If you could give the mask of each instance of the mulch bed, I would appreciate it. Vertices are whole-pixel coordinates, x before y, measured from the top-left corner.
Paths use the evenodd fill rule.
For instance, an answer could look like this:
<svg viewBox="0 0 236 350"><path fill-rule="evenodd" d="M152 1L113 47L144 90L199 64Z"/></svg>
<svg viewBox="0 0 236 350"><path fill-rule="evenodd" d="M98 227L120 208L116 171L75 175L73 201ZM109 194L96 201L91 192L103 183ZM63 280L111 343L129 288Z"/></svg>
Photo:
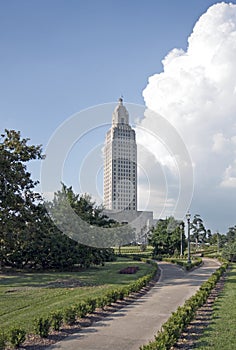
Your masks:
<svg viewBox="0 0 236 350"><path fill-rule="evenodd" d="M121 274L135 274L139 269L139 267L137 266L130 266L125 268L124 268L118 272Z"/></svg>

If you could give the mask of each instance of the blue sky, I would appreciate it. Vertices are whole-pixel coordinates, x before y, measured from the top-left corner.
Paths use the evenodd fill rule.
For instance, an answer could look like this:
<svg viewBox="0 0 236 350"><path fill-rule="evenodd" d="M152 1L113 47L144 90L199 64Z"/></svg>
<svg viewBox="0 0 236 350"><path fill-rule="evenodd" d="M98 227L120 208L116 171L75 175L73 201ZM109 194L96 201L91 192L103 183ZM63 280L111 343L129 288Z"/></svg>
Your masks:
<svg viewBox="0 0 236 350"><path fill-rule="evenodd" d="M143 104L142 91L146 85L148 76L162 69L161 59L174 47L186 48L188 37L198 17L215 1L198 0L128 1L54 0L26 1L0 1L0 69L1 73L0 88L1 101L0 108L1 128L13 128L21 130L24 135L30 137L33 142L45 144L55 128L69 116L83 109L97 104L116 101L120 94L124 95L126 101Z"/></svg>
<svg viewBox="0 0 236 350"><path fill-rule="evenodd" d="M127 102L144 105L142 93L147 85L148 77L163 70L162 59L174 48L187 49L187 40L197 20L209 7L218 2L207 0L150 0L142 1L128 0L124 1L102 0L98 1L84 0L20 0L0 1L0 119L1 131L6 128L20 130L25 137L29 137L34 144L41 144L45 147L56 128L70 116L84 109L99 104L114 102L122 95ZM220 222L218 226L224 230L233 223L231 215L229 224ZM32 167L36 178L39 174L39 166ZM207 216L207 210L202 214Z"/></svg>

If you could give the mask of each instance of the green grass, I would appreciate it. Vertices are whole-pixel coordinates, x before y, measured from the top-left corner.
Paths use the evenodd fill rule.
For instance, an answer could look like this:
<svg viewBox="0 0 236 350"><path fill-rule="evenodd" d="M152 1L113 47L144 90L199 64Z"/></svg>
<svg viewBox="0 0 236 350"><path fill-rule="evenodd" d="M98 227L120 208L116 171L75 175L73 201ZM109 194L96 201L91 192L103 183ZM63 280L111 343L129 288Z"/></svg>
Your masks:
<svg viewBox="0 0 236 350"><path fill-rule="evenodd" d="M49 316L49 312L62 309L89 297L101 296L110 288L116 288L128 284L151 271L151 265L123 258L119 258L117 261L105 264L105 266L94 267L78 272L56 272L32 273L0 274L0 327L3 331L13 325L21 326L28 332L33 331L33 321L36 317L45 316ZM135 274L131 275L119 274L119 270L132 265L139 266L139 271ZM73 287L73 281L79 281L80 287ZM62 287L61 282L65 283Z"/></svg>
<svg viewBox="0 0 236 350"><path fill-rule="evenodd" d="M214 304L214 308L212 320L210 324L206 329L203 335L197 342L196 347L200 350L231 350L235 347L236 341L236 277L236 264L233 264L232 269L227 274L227 279L223 290L218 298Z"/></svg>

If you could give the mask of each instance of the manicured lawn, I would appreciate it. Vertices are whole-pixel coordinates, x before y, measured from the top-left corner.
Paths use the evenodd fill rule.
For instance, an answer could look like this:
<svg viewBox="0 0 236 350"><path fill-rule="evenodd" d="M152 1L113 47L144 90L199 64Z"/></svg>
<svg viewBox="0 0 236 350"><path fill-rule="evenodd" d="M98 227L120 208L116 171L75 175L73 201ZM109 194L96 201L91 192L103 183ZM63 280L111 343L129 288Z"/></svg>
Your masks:
<svg viewBox="0 0 236 350"><path fill-rule="evenodd" d="M228 275L226 283L224 288L214 305L214 311L212 321L205 331L202 337L197 341L196 348L200 350L230 350L235 349L236 339L236 264L233 264L231 271L226 275Z"/></svg>
<svg viewBox="0 0 236 350"><path fill-rule="evenodd" d="M0 329L6 329L12 325L20 325L28 332L32 331L33 323L34 318L41 316L49 316L49 311L60 310L89 297L100 296L110 288L116 288L128 284L151 271L151 265L136 261L120 258L116 261L111 263L106 263L105 266L93 267L83 271L77 272L56 272L32 273L0 274ZM139 266L138 273L131 275L119 274L119 270L131 265Z"/></svg>

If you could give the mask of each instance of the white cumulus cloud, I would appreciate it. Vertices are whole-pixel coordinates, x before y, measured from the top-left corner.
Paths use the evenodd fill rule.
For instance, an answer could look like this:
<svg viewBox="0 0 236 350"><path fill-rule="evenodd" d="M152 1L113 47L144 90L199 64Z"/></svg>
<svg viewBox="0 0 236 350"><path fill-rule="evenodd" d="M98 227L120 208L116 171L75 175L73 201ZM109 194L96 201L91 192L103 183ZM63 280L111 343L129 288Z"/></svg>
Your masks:
<svg viewBox="0 0 236 350"><path fill-rule="evenodd" d="M223 187L236 188L236 159L232 164L227 167L225 171L223 181L221 182L221 186Z"/></svg>
<svg viewBox="0 0 236 350"><path fill-rule="evenodd" d="M143 92L143 96L147 108L154 111L164 117L177 131L181 135L193 161L195 173L195 191L192 206L196 211L201 212L201 201L197 201L201 196L205 196L205 208L207 208L206 202L211 209L218 204L221 199L221 195L227 188L236 189L236 179L235 175L236 161L236 40L236 5L222 2L211 6L199 19L195 25L191 34L188 39L188 47L186 51L174 48L163 60L163 71L150 77L147 85ZM158 123L154 123L152 118L147 114L140 123L141 127L152 129L154 133L158 131ZM170 167L174 164L164 155L160 154L159 163ZM225 228L236 222L225 222L222 214L221 222L215 226ZM208 220L214 227L214 218L212 213ZM207 209L205 209L203 216L208 216ZM233 211L230 218L234 219ZM216 192L219 202L216 202ZM227 198L224 192L223 199Z"/></svg>

